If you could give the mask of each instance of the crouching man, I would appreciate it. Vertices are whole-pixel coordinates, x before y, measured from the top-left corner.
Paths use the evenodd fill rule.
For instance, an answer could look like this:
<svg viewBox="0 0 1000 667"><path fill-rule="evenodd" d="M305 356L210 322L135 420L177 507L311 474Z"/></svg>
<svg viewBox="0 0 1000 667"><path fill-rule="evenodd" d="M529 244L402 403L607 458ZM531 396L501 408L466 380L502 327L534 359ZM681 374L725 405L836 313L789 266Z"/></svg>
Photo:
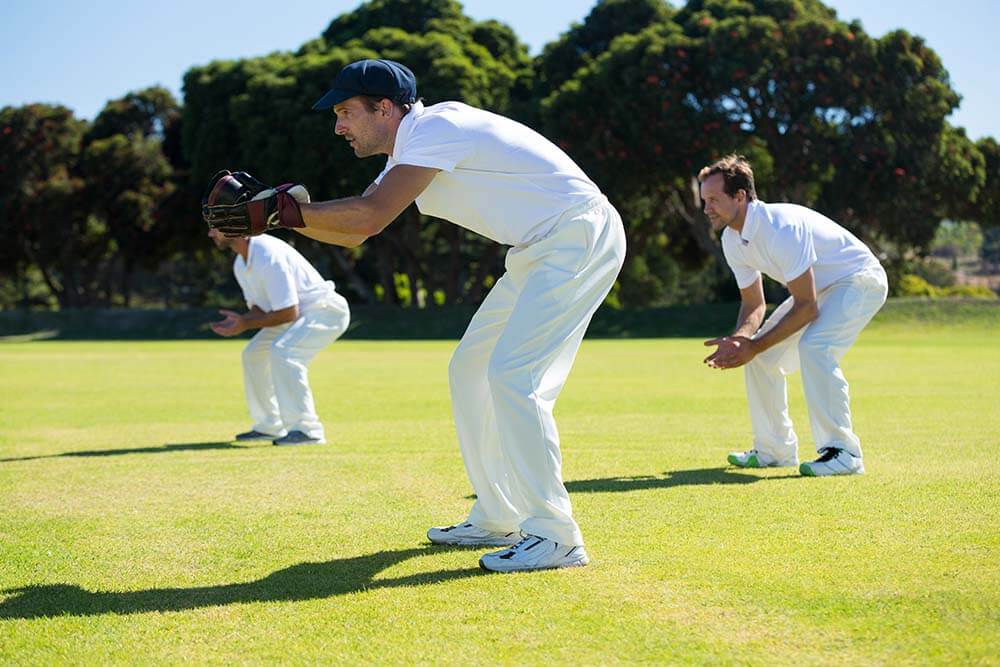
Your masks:
<svg viewBox="0 0 1000 667"><path fill-rule="evenodd" d="M752 168L744 158L732 155L702 169L698 176L705 213L716 231L722 230L722 249L741 291L742 302L734 334L705 342L718 348L704 360L709 367L724 369L744 367L754 444L749 451L731 453L727 460L735 466L749 468L798 465L798 439L788 412L786 375L800 369L818 459L799 465L801 475L814 476L863 474L864 468L860 440L853 430L849 403L848 384L838 362L886 300L888 283L883 268L867 246L841 226L812 209L792 204L768 204L757 199ZM791 296L764 322L765 306L761 273L787 286Z"/></svg>
<svg viewBox="0 0 1000 667"><path fill-rule="evenodd" d="M228 237L213 228L208 234L219 249L231 249L236 255L233 269L249 310L242 314L229 310L220 310L226 318L210 326L219 336L230 337L251 329L260 329L244 349L242 357L246 400L253 425L250 430L235 436L235 441L272 440L274 445L325 444L324 428L317 415L306 368L318 352L341 336L347 329L350 319L347 301L335 291L333 281L325 281L317 270L295 249L283 241L270 235Z"/></svg>

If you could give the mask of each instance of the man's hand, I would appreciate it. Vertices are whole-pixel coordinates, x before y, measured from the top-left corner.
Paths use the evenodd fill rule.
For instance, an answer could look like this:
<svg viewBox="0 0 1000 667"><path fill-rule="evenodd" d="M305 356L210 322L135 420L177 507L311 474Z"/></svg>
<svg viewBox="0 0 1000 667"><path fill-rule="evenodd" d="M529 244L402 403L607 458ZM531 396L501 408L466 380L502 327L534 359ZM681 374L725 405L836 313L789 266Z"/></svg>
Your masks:
<svg viewBox="0 0 1000 667"><path fill-rule="evenodd" d="M220 336L231 337L238 335L247 329L247 327L241 315L233 311L225 309L220 309L219 313L226 317L220 321L211 323L210 328Z"/></svg>
<svg viewBox="0 0 1000 667"><path fill-rule="evenodd" d="M753 340L745 336L733 335L706 340L704 346L717 346L717 350L704 359L704 363L711 368L727 369L740 367L750 362L756 356L757 351Z"/></svg>

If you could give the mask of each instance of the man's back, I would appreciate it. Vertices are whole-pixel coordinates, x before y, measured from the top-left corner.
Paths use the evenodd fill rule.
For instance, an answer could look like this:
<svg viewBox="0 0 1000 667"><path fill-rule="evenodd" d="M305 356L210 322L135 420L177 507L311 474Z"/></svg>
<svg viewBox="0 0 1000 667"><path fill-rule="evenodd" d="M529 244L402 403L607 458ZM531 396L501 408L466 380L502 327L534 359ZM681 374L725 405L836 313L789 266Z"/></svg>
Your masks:
<svg viewBox="0 0 1000 667"><path fill-rule="evenodd" d="M800 205L784 203L771 204L757 200L749 205L742 233L727 227L723 234L723 249L741 288L753 283L752 272L761 272L784 284L800 275L811 266L814 270L816 289L822 289L842 278L878 262L867 246L846 229L818 212Z"/></svg>
<svg viewBox="0 0 1000 667"><path fill-rule="evenodd" d="M304 308L327 295L332 286L295 248L278 238L265 234L250 238L247 262L238 254L234 261L234 274L243 291L247 303L258 306L266 311L278 310L297 304Z"/></svg>
<svg viewBox="0 0 1000 667"><path fill-rule="evenodd" d="M555 217L574 206L601 195L600 190L564 152L537 132L511 119L457 102L446 102L426 107L417 103L400 124L393 151L387 162L386 172L398 163L434 168L442 170L415 201L422 213L446 219L499 242L513 246L528 243L547 234Z"/></svg>

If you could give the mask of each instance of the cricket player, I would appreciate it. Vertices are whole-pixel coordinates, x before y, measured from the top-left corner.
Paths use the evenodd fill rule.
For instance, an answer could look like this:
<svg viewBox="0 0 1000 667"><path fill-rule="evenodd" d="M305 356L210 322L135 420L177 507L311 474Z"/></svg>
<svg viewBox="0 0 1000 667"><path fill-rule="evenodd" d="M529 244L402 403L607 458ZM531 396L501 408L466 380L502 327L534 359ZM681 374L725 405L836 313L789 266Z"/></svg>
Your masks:
<svg viewBox="0 0 1000 667"><path fill-rule="evenodd" d="M319 273L300 253L283 241L270 235L229 237L211 228L208 235L219 249L231 249L236 254L233 269L249 310L242 314L229 310L219 310L226 318L210 325L219 336L230 337L251 329L259 329L243 350L242 361L246 400L253 425L251 430L235 435L235 441L271 440L274 445L325 444L324 428L317 415L308 379L307 367L315 355L346 331L350 318L347 301L335 291L334 283L323 279Z"/></svg>
<svg viewBox="0 0 1000 667"><path fill-rule="evenodd" d="M449 372L454 418L463 461L477 497L467 517L454 524L429 530L428 539L437 544L504 547L479 559L483 569L504 572L587 565L588 556L562 480L560 442L552 411L592 316L610 290L625 259L625 237L621 218L590 178L559 148L527 127L504 117L454 101L424 106L417 96L415 77L407 67L389 60L363 60L345 66L313 109L331 109L336 116L335 133L349 143L357 157L388 155L385 169L361 196L308 204L300 186L287 185L254 194L251 200L225 207L206 202L205 220L227 233L253 232L276 225L291 227L314 239L351 247L382 231L414 200L422 213L448 220L509 247L505 270L471 321L451 360Z"/></svg>
<svg viewBox="0 0 1000 667"><path fill-rule="evenodd" d="M753 449L729 454L728 461L735 466L750 468L798 465L797 437L789 417L785 376L800 368L818 459L798 466L802 476L861 475L864 471L861 442L852 427L847 381L838 363L861 331L883 305L887 295L887 275L869 248L844 228L814 210L792 204L768 204L757 199L752 168L742 156L730 155L702 169L698 176L705 213L716 231L722 230L723 252L741 290L741 305L734 334L704 343L718 348L704 360L710 367L724 369L744 366L753 435ZM765 307L761 273L785 285L791 295L764 321Z"/></svg>

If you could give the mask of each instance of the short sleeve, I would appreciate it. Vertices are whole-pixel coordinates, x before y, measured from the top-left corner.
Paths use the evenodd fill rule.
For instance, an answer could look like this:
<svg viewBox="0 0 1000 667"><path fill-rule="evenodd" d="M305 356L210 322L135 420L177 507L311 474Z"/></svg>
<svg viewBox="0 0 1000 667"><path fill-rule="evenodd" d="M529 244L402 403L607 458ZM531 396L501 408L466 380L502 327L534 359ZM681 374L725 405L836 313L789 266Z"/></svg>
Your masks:
<svg viewBox="0 0 1000 667"><path fill-rule="evenodd" d="M723 235L722 243L724 255L729 266L740 289L744 289L750 286L761 277L760 272L754 269L742 259L742 254L733 245L734 241L731 234L728 229Z"/></svg>
<svg viewBox="0 0 1000 667"><path fill-rule="evenodd" d="M387 164L386 171L396 164L402 164L439 169L443 171L451 172L473 152L473 145L470 136L448 119L438 116L430 116L417 119L404 144Z"/></svg>
<svg viewBox="0 0 1000 667"><path fill-rule="evenodd" d="M775 236L773 247L774 257L781 271L785 284L799 277L807 271L817 260L812 234L808 226L803 222L782 226Z"/></svg>

